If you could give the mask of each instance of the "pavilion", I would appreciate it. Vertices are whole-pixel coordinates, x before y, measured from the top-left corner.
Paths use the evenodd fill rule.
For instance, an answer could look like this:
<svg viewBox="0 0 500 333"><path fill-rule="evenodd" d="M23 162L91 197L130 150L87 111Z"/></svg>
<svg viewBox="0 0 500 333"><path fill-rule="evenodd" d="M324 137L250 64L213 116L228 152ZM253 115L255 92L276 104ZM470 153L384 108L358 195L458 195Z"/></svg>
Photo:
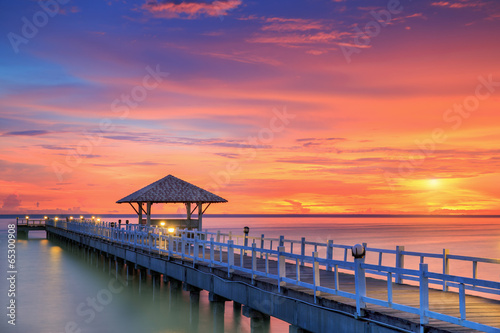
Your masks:
<svg viewBox="0 0 500 333"><path fill-rule="evenodd" d="M169 175L121 199L116 203L129 203L138 215L139 224L145 224L148 226L162 222L166 222L166 227L178 227L202 230L202 217L209 206L213 203L224 203L228 201L210 192L171 175ZM167 219L155 220L151 219L151 208L154 203L183 203L186 207L187 215L187 219ZM198 219L190 218L198 208ZM143 212L146 216L146 220L143 219ZM145 203L146 211L144 208Z"/></svg>

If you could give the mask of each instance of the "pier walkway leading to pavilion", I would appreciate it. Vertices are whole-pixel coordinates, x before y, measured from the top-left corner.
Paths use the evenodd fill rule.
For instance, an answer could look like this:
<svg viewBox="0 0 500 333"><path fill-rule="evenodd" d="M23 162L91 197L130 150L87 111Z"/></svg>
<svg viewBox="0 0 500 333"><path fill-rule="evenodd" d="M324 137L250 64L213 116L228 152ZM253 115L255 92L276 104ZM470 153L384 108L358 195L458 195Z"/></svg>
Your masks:
<svg viewBox="0 0 500 333"><path fill-rule="evenodd" d="M493 259L452 255L446 250L438 254L405 251L404 247L398 247L394 250L365 247L366 258L351 258L351 246L335 244L331 241L321 243L279 238L251 237L231 234L178 230L171 232L163 228L134 225L112 226L108 223L55 221L51 219L45 223L49 237L56 236L102 251L136 265L178 280L194 288L204 289L223 298L243 304L260 313L287 321L301 331L323 332L335 328L340 332L353 332L368 324L377 327L377 332L411 331L416 332L472 332L476 331L500 333L500 282L478 278L478 266L492 265L500 272L500 259ZM449 267L456 262L470 262L472 277L449 275ZM418 270L405 268L405 259L419 258ZM429 270L428 261L442 261L442 271ZM375 258L376 263L368 263L367 257Z"/></svg>

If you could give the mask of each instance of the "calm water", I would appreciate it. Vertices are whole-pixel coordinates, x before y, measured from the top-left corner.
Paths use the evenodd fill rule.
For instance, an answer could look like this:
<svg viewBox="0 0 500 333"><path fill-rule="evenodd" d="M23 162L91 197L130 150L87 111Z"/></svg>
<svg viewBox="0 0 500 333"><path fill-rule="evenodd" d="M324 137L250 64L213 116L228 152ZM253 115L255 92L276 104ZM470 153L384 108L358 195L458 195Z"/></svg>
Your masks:
<svg viewBox="0 0 500 333"><path fill-rule="evenodd" d="M190 309L189 292L170 292L167 284L149 279L142 282L137 276L127 278L125 270L119 271L119 280L114 279L115 267L109 268L109 262L92 260L81 251L45 240L45 232L31 232L29 240L20 240L17 244L17 323L15 327L7 324L5 307L8 301L7 292L7 226L12 220L0 219L0 247L2 252L0 266L3 275L0 296L3 312L0 324L0 332L45 332L49 333L68 332L112 332L212 332L216 323L214 319L214 308L209 304L207 293L202 291L197 321ZM240 234L244 226L250 226L250 236L277 237L284 234L286 238L299 239L304 236L310 241L325 242L330 239L337 243L351 245L364 242L370 247L393 248L397 245L404 245L408 251L432 252L439 253L446 247L453 254L500 258L500 219L444 218L425 219L407 218L378 219L374 218L204 218L204 227L214 230L229 231ZM229 301L225 306L224 323L224 332L250 332L250 320L234 312ZM500 281L500 270L498 265L479 264L479 277ZM451 273L471 276L471 265L451 262ZM288 324L272 318L271 333L288 332ZM406 267L415 269L419 261L406 259ZM429 261L431 270L441 270L440 262ZM94 309L89 302L99 297L101 301ZM383 262L391 265L395 259L388 256ZM338 259L344 255L340 252L334 252ZM378 259L368 257L368 262ZM110 217L107 221L117 221Z"/></svg>

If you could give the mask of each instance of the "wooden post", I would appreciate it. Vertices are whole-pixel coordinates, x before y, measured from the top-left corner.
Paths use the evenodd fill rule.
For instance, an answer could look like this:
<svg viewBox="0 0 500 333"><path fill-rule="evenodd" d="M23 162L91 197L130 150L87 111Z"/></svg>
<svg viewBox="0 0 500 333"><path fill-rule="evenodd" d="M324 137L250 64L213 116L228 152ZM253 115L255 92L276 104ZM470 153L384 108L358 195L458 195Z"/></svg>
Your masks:
<svg viewBox="0 0 500 333"><path fill-rule="evenodd" d="M256 245L254 242L252 245L252 285L254 282L254 280L256 276L254 273L257 269L257 262L256 249Z"/></svg>
<svg viewBox="0 0 500 333"><path fill-rule="evenodd" d="M445 275L449 275L449 260L448 255L449 257L449 249L443 249L443 274ZM443 291L449 291L449 287L446 280L447 279L443 279Z"/></svg>
<svg viewBox="0 0 500 333"><path fill-rule="evenodd" d="M305 239L306 241L305 237L302 237L301 240L301 256L304 257L305 255ZM301 266L304 266L304 259L301 259Z"/></svg>
<svg viewBox="0 0 500 333"><path fill-rule="evenodd" d="M333 259L333 240L328 240L327 242L326 259L331 260ZM326 266L327 271L332 271L332 266L329 264L327 264L327 268Z"/></svg>
<svg viewBox="0 0 500 333"><path fill-rule="evenodd" d="M192 203L189 202L185 203L187 215L187 219L190 220L191 220L191 204Z"/></svg>
<svg viewBox="0 0 500 333"><path fill-rule="evenodd" d="M138 202L138 221L139 225L142 225L142 202Z"/></svg>
<svg viewBox="0 0 500 333"><path fill-rule="evenodd" d="M202 231L202 217L203 213L202 204L200 201L198 204L198 230Z"/></svg>
<svg viewBox="0 0 500 333"><path fill-rule="evenodd" d="M314 294L314 300L316 304L316 297L320 295L320 292L317 291L317 287L320 286L320 275L319 264L316 260L318 257L318 252L314 252L312 253L313 261L313 274Z"/></svg>
<svg viewBox="0 0 500 333"><path fill-rule="evenodd" d="M460 319L462 320L466 320L466 302L465 291L465 287L464 283L460 283L459 288L459 299L460 315Z"/></svg>
<svg viewBox="0 0 500 333"><path fill-rule="evenodd" d="M362 311L366 306L366 304L362 297L366 297L366 280L365 271L362 265L364 262L364 258L355 258L355 282L356 304L356 313L359 318L363 315Z"/></svg>
<svg viewBox="0 0 500 333"><path fill-rule="evenodd" d="M264 249L264 238L265 238L264 234L261 234L261 239L260 248L263 249ZM260 254L260 258L262 259L264 254L262 251Z"/></svg>
<svg viewBox="0 0 500 333"><path fill-rule="evenodd" d="M404 254L401 253L405 250L405 247L403 246L397 246L396 249L396 268L404 268ZM403 280L402 278L402 274L398 273L396 275L396 281L394 281L398 284L402 284Z"/></svg>
<svg viewBox="0 0 500 333"><path fill-rule="evenodd" d="M168 247L168 253L169 259L173 254L173 238L171 234L169 234Z"/></svg>
<svg viewBox="0 0 500 333"><path fill-rule="evenodd" d="M214 255L215 248L214 247L214 239L215 238L211 237L210 242L210 267L214 267L215 256Z"/></svg>
<svg viewBox="0 0 500 333"><path fill-rule="evenodd" d="M150 227L151 225L151 210L152 202L147 202L147 226Z"/></svg>
<svg viewBox="0 0 500 333"><path fill-rule="evenodd" d="M280 287L285 285L287 284L281 280L286 277L286 265L284 253L285 251L285 247L283 246L279 246L277 250L278 250L278 289L280 292Z"/></svg>
<svg viewBox="0 0 500 333"><path fill-rule="evenodd" d="M228 277L230 277L231 273L233 273L234 272L234 268L231 267L234 267L234 249L233 247L234 241L230 240L228 242L228 253L227 251L228 259Z"/></svg>
<svg viewBox="0 0 500 333"><path fill-rule="evenodd" d="M198 259L199 251L198 244L197 240L198 238L195 234L194 239L193 258L193 266L194 268Z"/></svg>
<svg viewBox="0 0 500 333"><path fill-rule="evenodd" d="M419 288L420 286L420 325L425 325L429 323L429 319L426 313L429 309L429 287L427 274L428 270L428 265L422 262L420 265ZM423 331L423 327L421 326L421 331Z"/></svg>

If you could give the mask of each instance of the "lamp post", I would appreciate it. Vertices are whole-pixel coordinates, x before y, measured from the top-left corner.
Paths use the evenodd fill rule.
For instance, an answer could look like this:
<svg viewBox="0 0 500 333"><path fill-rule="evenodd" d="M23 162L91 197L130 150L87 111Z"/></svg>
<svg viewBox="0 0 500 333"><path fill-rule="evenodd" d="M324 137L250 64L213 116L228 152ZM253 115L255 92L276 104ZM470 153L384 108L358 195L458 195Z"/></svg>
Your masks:
<svg viewBox="0 0 500 333"><path fill-rule="evenodd" d="M248 238L249 230L250 230L248 226L246 226L243 228L244 236L245 234L244 239L244 246L247 247L248 245ZM246 255L246 251L244 251L244 255Z"/></svg>

